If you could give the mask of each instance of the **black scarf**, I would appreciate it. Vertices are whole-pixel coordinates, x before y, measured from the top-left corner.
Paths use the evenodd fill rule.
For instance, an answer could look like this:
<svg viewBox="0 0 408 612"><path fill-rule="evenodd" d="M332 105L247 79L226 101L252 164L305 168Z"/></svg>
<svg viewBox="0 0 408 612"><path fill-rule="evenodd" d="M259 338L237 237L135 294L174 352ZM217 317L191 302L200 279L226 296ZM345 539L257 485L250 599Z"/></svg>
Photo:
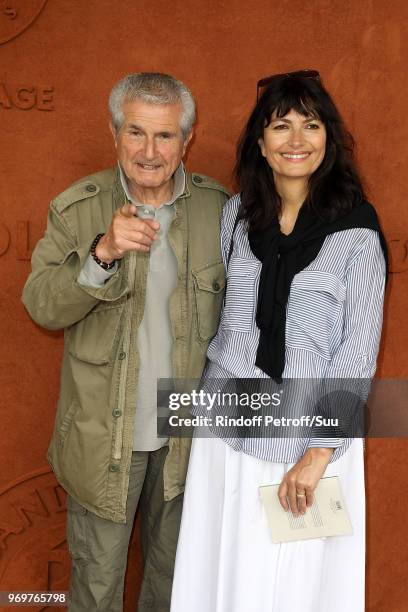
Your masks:
<svg viewBox="0 0 408 612"><path fill-rule="evenodd" d="M326 222L320 219L312 212L303 207L300 211L292 232L287 236L281 233L277 217L265 230L249 231L248 235L250 247L253 253L262 263L258 295L256 322L260 332L256 361L256 365L276 381L280 381L285 364L285 342L286 308L293 277L311 263L317 256L327 235L353 228L368 228L378 232L387 267L388 268L386 241L381 231L375 210L368 202L364 201L342 217L332 222Z"/></svg>

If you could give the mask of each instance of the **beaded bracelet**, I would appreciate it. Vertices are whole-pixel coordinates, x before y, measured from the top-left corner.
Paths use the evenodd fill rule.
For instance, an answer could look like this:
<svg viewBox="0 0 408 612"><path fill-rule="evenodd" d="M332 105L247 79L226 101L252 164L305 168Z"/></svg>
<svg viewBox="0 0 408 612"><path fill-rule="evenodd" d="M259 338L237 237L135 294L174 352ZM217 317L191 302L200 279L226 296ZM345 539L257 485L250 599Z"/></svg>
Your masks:
<svg viewBox="0 0 408 612"><path fill-rule="evenodd" d="M97 234L91 245L90 252L95 262L105 270L109 270L113 268L115 264L115 260L114 260L110 263L104 262L97 257L96 253L96 249L97 245L104 234L100 233L101 234Z"/></svg>

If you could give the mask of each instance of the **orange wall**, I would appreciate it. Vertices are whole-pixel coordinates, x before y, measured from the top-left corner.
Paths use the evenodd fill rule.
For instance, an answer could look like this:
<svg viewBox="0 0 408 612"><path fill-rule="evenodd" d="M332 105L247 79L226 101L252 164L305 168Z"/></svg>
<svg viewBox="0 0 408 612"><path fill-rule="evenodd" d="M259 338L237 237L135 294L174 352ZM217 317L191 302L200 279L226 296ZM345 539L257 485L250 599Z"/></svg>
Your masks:
<svg viewBox="0 0 408 612"><path fill-rule="evenodd" d="M62 344L62 335L41 330L30 321L19 299L29 268L30 251L44 231L48 201L77 178L114 163L114 153L108 129L107 97L112 84L128 72L153 70L172 73L189 84L198 101L199 117L195 140L188 154L187 167L212 175L232 188L231 173L237 136L254 101L256 80L268 74L300 68L318 68L358 142L358 160L372 201L376 204L391 248L392 266L379 371L381 377L408 377L408 338L406 320L408 289L408 249L406 169L408 136L406 123L408 14L406 0L246 0L166 1L54 0L0 0L0 310L0 367L2 432L0 458L0 589L65 589L69 565L64 532L64 498L47 467L45 453L54 418ZM408 444L405 439L369 440L367 456L368 506L368 611L402 612L407 609L407 525L405 517ZM127 577L126 610L134 609L140 570L137 542L135 538Z"/></svg>

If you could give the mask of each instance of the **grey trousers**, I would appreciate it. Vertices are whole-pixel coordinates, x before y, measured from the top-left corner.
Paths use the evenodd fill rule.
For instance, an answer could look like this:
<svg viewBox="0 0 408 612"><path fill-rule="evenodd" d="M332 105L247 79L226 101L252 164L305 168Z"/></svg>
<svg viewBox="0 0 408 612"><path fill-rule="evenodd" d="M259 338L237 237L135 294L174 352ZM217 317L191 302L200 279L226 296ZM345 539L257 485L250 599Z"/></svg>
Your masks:
<svg viewBox="0 0 408 612"><path fill-rule="evenodd" d="M175 557L182 507L182 494L170 501L164 501L163 482L163 466L168 450L167 446L156 451L146 452L133 452L132 457L127 505L127 524L118 524L98 517L81 506L68 496L67 529L67 538L72 560L70 594L71 600L69 612L121 612L123 608L123 592L129 542L137 507L141 514L141 542L144 565L144 573L138 606L138 612L168 612L170 608L171 591Z"/></svg>

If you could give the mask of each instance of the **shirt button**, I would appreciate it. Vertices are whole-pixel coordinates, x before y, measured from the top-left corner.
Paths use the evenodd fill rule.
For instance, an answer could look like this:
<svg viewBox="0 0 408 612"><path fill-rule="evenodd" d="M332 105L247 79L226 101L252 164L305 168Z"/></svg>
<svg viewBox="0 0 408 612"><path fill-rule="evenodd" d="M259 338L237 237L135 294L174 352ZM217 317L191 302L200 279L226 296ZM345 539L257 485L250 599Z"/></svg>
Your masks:
<svg viewBox="0 0 408 612"><path fill-rule="evenodd" d="M118 359L121 360L125 359L126 355L127 354L123 351L121 351L118 356Z"/></svg>
<svg viewBox="0 0 408 612"><path fill-rule="evenodd" d="M118 472L120 468L121 467L117 464L110 464L109 469L109 471L114 472Z"/></svg>
<svg viewBox="0 0 408 612"><path fill-rule="evenodd" d="M193 177L195 182L198 183L202 183L203 181L202 177L198 175L194 175Z"/></svg>
<svg viewBox="0 0 408 612"><path fill-rule="evenodd" d="M121 416L122 415L122 411L119 409L114 409L112 413L113 417L117 418Z"/></svg>
<svg viewBox="0 0 408 612"><path fill-rule="evenodd" d="M214 290L215 291L219 291L220 289L220 284L216 281L214 281L212 285L212 286Z"/></svg>
<svg viewBox="0 0 408 612"><path fill-rule="evenodd" d="M95 192L97 188L96 187L96 186L92 184L88 184L87 186L86 184L86 190L89 192Z"/></svg>

